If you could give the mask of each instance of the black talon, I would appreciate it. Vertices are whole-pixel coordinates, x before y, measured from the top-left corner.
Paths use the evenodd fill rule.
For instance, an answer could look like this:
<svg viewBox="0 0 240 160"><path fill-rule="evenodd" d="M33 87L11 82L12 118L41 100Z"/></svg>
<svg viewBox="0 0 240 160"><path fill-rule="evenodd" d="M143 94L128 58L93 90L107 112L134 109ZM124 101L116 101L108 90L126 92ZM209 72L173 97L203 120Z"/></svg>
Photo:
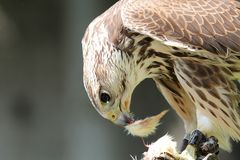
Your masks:
<svg viewBox="0 0 240 160"><path fill-rule="evenodd" d="M197 147L198 145L199 147L199 144L207 140L206 139L206 138L203 133L198 130L194 130L191 134L190 136L189 143L191 145L193 145Z"/></svg>
<svg viewBox="0 0 240 160"><path fill-rule="evenodd" d="M196 152L197 160L216 160L218 159L219 147L217 138L213 137L215 136L206 137L202 132L198 130L194 130L190 135L188 135L183 139L182 144L180 149L180 153L182 153L186 148L188 144L191 145L192 145L196 148Z"/></svg>
<svg viewBox="0 0 240 160"><path fill-rule="evenodd" d="M199 147L200 147L200 150L201 154L206 156L207 154L212 153L213 153L217 155L219 153L219 149L218 140L214 137L212 136L208 138L207 139L205 142L201 143Z"/></svg>
<svg viewBox="0 0 240 160"><path fill-rule="evenodd" d="M179 153L182 153L186 148L188 144L195 146L197 148L198 148L197 146L201 143L199 142L205 141L206 137L203 134L203 133L198 130L194 130L191 134L187 134L182 141L180 148L180 149Z"/></svg>
<svg viewBox="0 0 240 160"><path fill-rule="evenodd" d="M182 153L186 148L189 143L189 140L185 138L182 140L182 144L181 142L179 153Z"/></svg>
<svg viewBox="0 0 240 160"><path fill-rule="evenodd" d="M181 153L186 149L187 145L192 145L196 148L196 152L197 160L218 160L219 147L218 143L218 139L213 136L207 137L200 131L198 130L194 130L190 135L188 134L183 140L180 149L180 153Z"/></svg>

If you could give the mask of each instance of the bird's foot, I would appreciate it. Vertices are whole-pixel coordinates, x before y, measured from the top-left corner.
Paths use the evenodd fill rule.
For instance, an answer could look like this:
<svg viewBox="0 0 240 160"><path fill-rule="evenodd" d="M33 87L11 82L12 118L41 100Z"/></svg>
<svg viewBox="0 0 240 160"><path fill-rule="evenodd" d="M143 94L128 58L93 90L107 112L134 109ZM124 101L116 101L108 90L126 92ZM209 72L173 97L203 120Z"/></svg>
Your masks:
<svg viewBox="0 0 240 160"><path fill-rule="evenodd" d="M197 160L213 160L217 159L217 156L219 152L219 147L217 138L213 137L215 136L206 137L202 132L198 130L194 130L191 134L186 135L183 141L180 149L180 153L182 153L185 149L188 146L186 145L191 145L195 147L196 148L196 152Z"/></svg>
<svg viewBox="0 0 240 160"><path fill-rule="evenodd" d="M207 137L200 131L199 130L195 130L190 134L189 144L194 146L196 149L196 154L198 158L196 159L201 160L206 160L217 159L217 154L218 156L219 150L218 139L213 136Z"/></svg>
<svg viewBox="0 0 240 160"><path fill-rule="evenodd" d="M207 138L206 137L202 132L198 130L194 130L190 135L189 142L187 143L196 147L198 147L201 143L205 142Z"/></svg>
<svg viewBox="0 0 240 160"><path fill-rule="evenodd" d="M219 147L217 138L216 138L213 136L209 137L208 137L206 141L203 142L199 145L200 149L199 149L201 153L201 155L206 155L210 153L213 153L217 155L219 152Z"/></svg>
<svg viewBox="0 0 240 160"><path fill-rule="evenodd" d="M206 138L203 133L198 130L194 130L191 134L186 134L181 144L180 149L180 153L182 153L186 148L189 144L195 146L197 149L197 147L201 142L206 140Z"/></svg>

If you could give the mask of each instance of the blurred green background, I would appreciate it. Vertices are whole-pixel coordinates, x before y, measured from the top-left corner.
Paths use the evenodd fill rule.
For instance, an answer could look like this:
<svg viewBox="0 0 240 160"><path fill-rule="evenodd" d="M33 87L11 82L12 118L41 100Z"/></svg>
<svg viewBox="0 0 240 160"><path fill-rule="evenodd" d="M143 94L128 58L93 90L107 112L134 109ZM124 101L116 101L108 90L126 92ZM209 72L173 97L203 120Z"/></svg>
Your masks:
<svg viewBox="0 0 240 160"><path fill-rule="evenodd" d="M126 160L130 159L130 155L136 155L140 158L142 152L146 150L142 143L141 139L129 136L123 129L116 126L101 117L92 106L83 87L82 76L82 61L81 40L87 26L94 18L105 10L115 2L111 0L0 0L0 160ZM169 107L151 80L146 80L138 87L134 93L132 103L132 110L140 117L144 117L158 113L162 110ZM147 139L146 142L150 143L166 133L173 135L178 141L183 137L184 133L183 122L176 116L175 111L171 110L163 120L163 124L159 127L157 134ZM238 159L240 146L235 144L232 154L220 152L222 159Z"/></svg>

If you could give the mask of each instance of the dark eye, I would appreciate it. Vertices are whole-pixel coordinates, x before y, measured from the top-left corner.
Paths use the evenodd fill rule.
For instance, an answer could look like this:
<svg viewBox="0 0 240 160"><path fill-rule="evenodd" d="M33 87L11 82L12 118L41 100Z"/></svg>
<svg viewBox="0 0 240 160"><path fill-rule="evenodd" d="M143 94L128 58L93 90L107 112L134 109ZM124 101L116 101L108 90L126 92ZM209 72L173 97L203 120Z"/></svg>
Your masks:
<svg viewBox="0 0 240 160"><path fill-rule="evenodd" d="M108 94L109 93L104 92L100 93L100 98L101 102L105 103L109 103L111 99L110 95Z"/></svg>

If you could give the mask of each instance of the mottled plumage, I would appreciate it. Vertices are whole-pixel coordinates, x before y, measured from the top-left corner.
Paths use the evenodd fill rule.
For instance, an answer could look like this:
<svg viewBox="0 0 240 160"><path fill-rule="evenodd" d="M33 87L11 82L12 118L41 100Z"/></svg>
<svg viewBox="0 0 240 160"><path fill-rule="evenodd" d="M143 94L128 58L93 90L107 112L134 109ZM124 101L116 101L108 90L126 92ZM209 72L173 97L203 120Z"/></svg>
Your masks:
<svg viewBox="0 0 240 160"><path fill-rule="evenodd" d="M220 147L230 151L229 136L235 140L240 140L240 93L236 83L240 78L240 3L232 0L121 0L97 18L89 25L82 42L83 46L84 68L84 84L90 99L97 110L101 115L119 125L125 126L131 122L130 106L131 96L134 89L141 81L147 78L152 78L161 92L169 103L177 113L184 121L186 133L189 133L197 128L209 135L213 135L219 139Z"/></svg>

